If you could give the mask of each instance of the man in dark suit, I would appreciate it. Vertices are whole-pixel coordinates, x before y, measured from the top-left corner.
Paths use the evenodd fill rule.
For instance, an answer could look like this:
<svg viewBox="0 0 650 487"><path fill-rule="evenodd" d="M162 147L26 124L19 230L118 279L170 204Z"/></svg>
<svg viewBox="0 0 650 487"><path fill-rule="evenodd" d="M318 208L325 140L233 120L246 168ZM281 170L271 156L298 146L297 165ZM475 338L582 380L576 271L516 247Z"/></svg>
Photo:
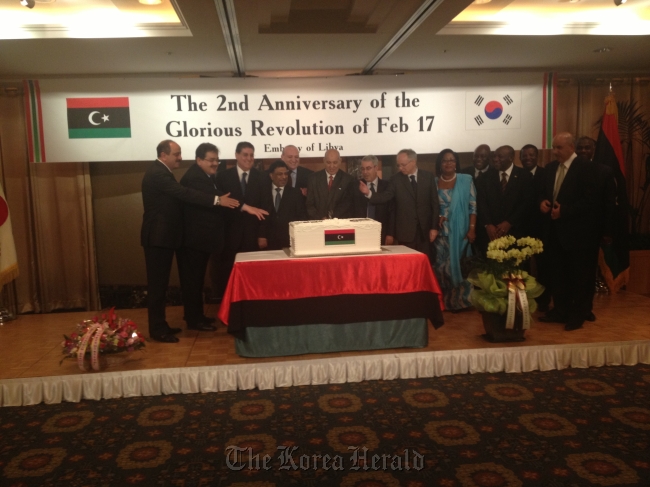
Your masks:
<svg viewBox="0 0 650 487"><path fill-rule="evenodd" d="M539 210L537 205L543 192L545 167L538 166L538 157L539 153L537 147L531 144L527 144L522 147L519 155L523 168L529 171L533 177L534 205L527 225L528 229L528 236L539 239L543 239L543 231L545 219L543 214ZM548 255L546 251L531 257L535 261L536 277L539 282L546 287L544 293L536 299L539 311L547 311L551 300L550 290L548 286L549 280L549 270Z"/></svg>
<svg viewBox="0 0 650 487"><path fill-rule="evenodd" d="M237 252L249 252L259 250L257 238L258 238L259 224L268 213L261 209L262 190L267 180L254 166L254 146L248 142L239 142L236 147L236 166L221 172L217 174L217 189L225 194L229 194L241 203L241 210L227 213L225 221L226 227L226 240L217 274L217 296L222 296L225 291Z"/></svg>
<svg viewBox="0 0 650 487"><path fill-rule="evenodd" d="M417 154L412 149L402 149L397 156L397 165L400 172L396 174L390 179L389 184L384 192L371 195L368 187L362 180L358 188L369 200L371 204L387 203L394 199L395 215L395 237L400 244L424 253L432 259L430 246L438 235L439 209L439 202L436 181L432 173L417 168Z"/></svg>
<svg viewBox="0 0 650 487"><path fill-rule="evenodd" d="M288 145L282 150L281 160L285 162L289 171L289 179L287 185L300 191L304 198L307 194L308 178L314 171L299 165L299 152L298 148L292 145Z"/></svg>
<svg viewBox="0 0 650 487"><path fill-rule="evenodd" d="M494 170L490 164L492 155L490 147L486 144L481 144L475 148L473 155L473 165L462 169L460 172L464 174L470 174L473 178L477 193L477 197L481 190L482 182L485 176L491 174ZM476 249L480 252L484 252L489 242L486 230L483 226L478 226L476 230Z"/></svg>
<svg viewBox="0 0 650 487"><path fill-rule="evenodd" d="M308 180L307 199L307 210L310 220L319 220L335 218L344 219L354 217L354 180L350 175L340 169L342 161L339 152L333 148L325 152L324 160L325 168L310 175Z"/></svg>
<svg viewBox="0 0 650 487"><path fill-rule="evenodd" d="M468 174L473 177L476 184L479 179L489 171L492 169L490 165L491 155L491 148L486 144L481 144L475 148L473 155L473 165L462 169L460 172L464 174Z"/></svg>
<svg viewBox="0 0 650 487"><path fill-rule="evenodd" d="M271 164L270 169L270 175L272 183L264 188L262 196L262 208L270 214L260 223L258 243L260 249L279 250L290 246L289 223L293 221L302 221L307 220L307 214L302 195L298 189L290 187L288 183L290 171L286 164L281 159Z"/></svg>
<svg viewBox="0 0 650 487"><path fill-rule="evenodd" d="M533 196L532 177L528 171L513 164L515 152L511 146L502 146L495 151L497 156L495 170L487 173L484 177L481 190L477 196L478 218L479 225L485 229L490 241L505 235L511 235L517 238L526 237L528 221L532 213L534 201Z"/></svg>
<svg viewBox="0 0 650 487"><path fill-rule="evenodd" d="M178 168L182 159L180 146L171 140L164 140L157 147L158 158L146 171L142 181L142 192L144 211L141 233L141 244L144 248L147 277L147 293L149 332L151 338L160 342L175 343L179 341L173 334L180 332L181 328L171 328L165 318L165 299L174 255L181 246L183 237L182 203L185 202L211 209L220 203L219 195L208 194L181 186L174 178L172 170Z"/></svg>
<svg viewBox="0 0 650 487"><path fill-rule="evenodd" d="M208 261L212 253L217 253L222 250L224 238L223 211L231 211L239 205L237 201L217 190L215 177L219 163L218 148L210 143L201 143L196 150L196 163L190 167L180 181L180 185L214 196L220 196L220 207L206 207L188 203L183 206L183 246L177 254L178 265L184 306L184 315L189 329L203 331L212 331L216 329L212 324L215 320L204 315L203 302L203 287Z"/></svg>
<svg viewBox="0 0 650 487"><path fill-rule="evenodd" d="M594 160L596 141L590 137L584 136L577 139L576 146L576 154L581 158L590 162L589 168L594 172L595 182L594 194L595 202L593 209L598 226L597 239L594 243L592 264L594 280L590 290L591 297L589 301L590 307L589 312L586 316L586 321L596 321L592 307L598 273L598 256L601 244L608 245L612 243L614 231L617 200L617 183L612 169L608 166Z"/></svg>
<svg viewBox="0 0 650 487"><path fill-rule="evenodd" d="M372 205L368 200L360 191L356 191L357 196L355 204L355 210L357 218L370 218L380 222L382 226L381 235L381 243L387 245L393 245L394 241L395 223L395 217L393 204L392 200L387 203ZM374 155L369 155L362 158L360 166L363 181L368 187L371 193L382 193L387 189L389 182L378 177L378 160Z"/></svg>
<svg viewBox="0 0 650 487"><path fill-rule="evenodd" d="M595 203L594 193L595 183L594 173L589 167L589 161L578 158L575 152L575 139L570 133L560 133L553 138L553 154L556 159L546 166L544 190L540 204L540 211L547 216L544 247L549 254L551 273L551 293L553 298L554 308L544 316L540 317L540 321L565 323L565 330L570 331L581 328L590 310L591 291L594 281L593 252L590 251L598 240L597 220L593 210Z"/></svg>

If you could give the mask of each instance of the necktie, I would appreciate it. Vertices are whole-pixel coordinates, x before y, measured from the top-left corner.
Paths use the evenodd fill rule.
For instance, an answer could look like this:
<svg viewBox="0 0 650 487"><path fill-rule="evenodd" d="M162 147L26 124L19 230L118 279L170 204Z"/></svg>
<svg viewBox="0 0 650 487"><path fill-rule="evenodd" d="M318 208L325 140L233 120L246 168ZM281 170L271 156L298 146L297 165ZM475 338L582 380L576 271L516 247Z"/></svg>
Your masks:
<svg viewBox="0 0 650 487"><path fill-rule="evenodd" d="M411 185L413 189L413 190L417 195L417 183L415 177L415 175L411 175L410 177L411 181Z"/></svg>
<svg viewBox="0 0 650 487"><path fill-rule="evenodd" d="M507 185L508 181L506 172L504 170L501 175L501 189L502 193L505 192Z"/></svg>
<svg viewBox="0 0 650 487"><path fill-rule="evenodd" d="M367 217L373 219L375 218L375 209L376 211L375 205L369 204L368 203L367 212ZM370 193L370 197L374 196L375 189L374 184L372 181L369 186Z"/></svg>
<svg viewBox="0 0 650 487"><path fill-rule="evenodd" d="M281 198L281 188L276 188L276 193L274 205L275 207L275 211L278 212L279 210Z"/></svg>
<svg viewBox="0 0 650 487"><path fill-rule="evenodd" d="M557 171L557 176L554 188L553 197L553 202L557 201L557 197L564 179L566 171L566 166L565 168L564 164L559 164Z"/></svg>
<svg viewBox="0 0 650 487"><path fill-rule="evenodd" d="M295 188L296 186L296 181L297 175L296 170L292 171L291 172L291 187Z"/></svg>
<svg viewBox="0 0 650 487"><path fill-rule="evenodd" d="M241 180L241 186L242 192L244 195L246 194L247 178L248 173L246 172L245 171L242 175Z"/></svg>
<svg viewBox="0 0 650 487"><path fill-rule="evenodd" d="M333 175L329 175L328 191L329 190L331 190L333 182L334 177Z"/></svg>

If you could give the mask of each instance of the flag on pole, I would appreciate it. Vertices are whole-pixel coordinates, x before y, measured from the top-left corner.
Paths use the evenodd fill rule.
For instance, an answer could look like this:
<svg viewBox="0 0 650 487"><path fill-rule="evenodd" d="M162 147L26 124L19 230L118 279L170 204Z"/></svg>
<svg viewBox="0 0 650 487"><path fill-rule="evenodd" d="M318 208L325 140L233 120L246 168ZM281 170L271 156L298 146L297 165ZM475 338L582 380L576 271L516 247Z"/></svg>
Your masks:
<svg viewBox="0 0 650 487"><path fill-rule="evenodd" d="M5 197L4 191L0 185L0 288L14 279L19 275L16 252L12 230L11 220L7 203Z"/></svg>
<svg viewBox="0 0 650 487"><path fill-rule="evenodd" d="M617 184L617 204L612 227L612 244L602 244L598 261L601 273L610 292L617 292L622 286L626 285L629 279L629 207L625 176L625 162L618 127L618 109L614 95L611 91L605 99L605 109L601 123L594 156L594 161L609 166L612 170Z"/></svg>
<svg viewBox="0 0 650 487"><path fill-rule="evenodd" d="M625 178L625 165L618 127L618 110L614 95L610 92L605 99L605 111L602 120L596 146L594 160L607 164L616 172L620 171Z"/></svg>

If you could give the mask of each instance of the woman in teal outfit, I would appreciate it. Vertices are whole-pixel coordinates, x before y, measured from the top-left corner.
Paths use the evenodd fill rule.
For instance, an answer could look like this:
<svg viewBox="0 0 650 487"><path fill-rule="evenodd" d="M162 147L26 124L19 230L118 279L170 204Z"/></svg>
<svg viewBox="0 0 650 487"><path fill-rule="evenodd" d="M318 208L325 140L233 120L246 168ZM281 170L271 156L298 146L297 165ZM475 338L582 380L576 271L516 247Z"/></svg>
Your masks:
<svg viewBox="0 0 650 487"><path fill-rule="evenodd" d="M460 259L464 255L466 247L475 241L476 234L475 230L476 220L476 191L471 175L461 174L458 155L450 149L445 149L439 155L436 163L438 192L440 207L439 233L434 243L436 251L436 260L434 266L435 273L443 293L445 308L451 311L458 311L471 307L469 297L472 287L470 283L461 276ZM468 255L472 252L469 248Z"/></svg>

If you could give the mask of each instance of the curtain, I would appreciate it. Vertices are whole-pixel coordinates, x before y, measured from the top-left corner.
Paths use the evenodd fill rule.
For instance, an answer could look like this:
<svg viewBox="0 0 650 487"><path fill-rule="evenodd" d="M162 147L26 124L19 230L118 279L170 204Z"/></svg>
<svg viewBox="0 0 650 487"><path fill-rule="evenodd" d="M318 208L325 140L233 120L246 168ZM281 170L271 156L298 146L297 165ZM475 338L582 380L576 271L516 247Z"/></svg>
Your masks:
<svg viewBox="0 0 650 487"><path fill-rule="evenodd" d="M32 164L28 162L22 83L1 83L0 88L0 169L4 178L7 201L11 212L20 275L14 282L17 313L48 312L61 309L99 310L98 283L95 256L95 245L89 168L87 163Z"/></svg>

